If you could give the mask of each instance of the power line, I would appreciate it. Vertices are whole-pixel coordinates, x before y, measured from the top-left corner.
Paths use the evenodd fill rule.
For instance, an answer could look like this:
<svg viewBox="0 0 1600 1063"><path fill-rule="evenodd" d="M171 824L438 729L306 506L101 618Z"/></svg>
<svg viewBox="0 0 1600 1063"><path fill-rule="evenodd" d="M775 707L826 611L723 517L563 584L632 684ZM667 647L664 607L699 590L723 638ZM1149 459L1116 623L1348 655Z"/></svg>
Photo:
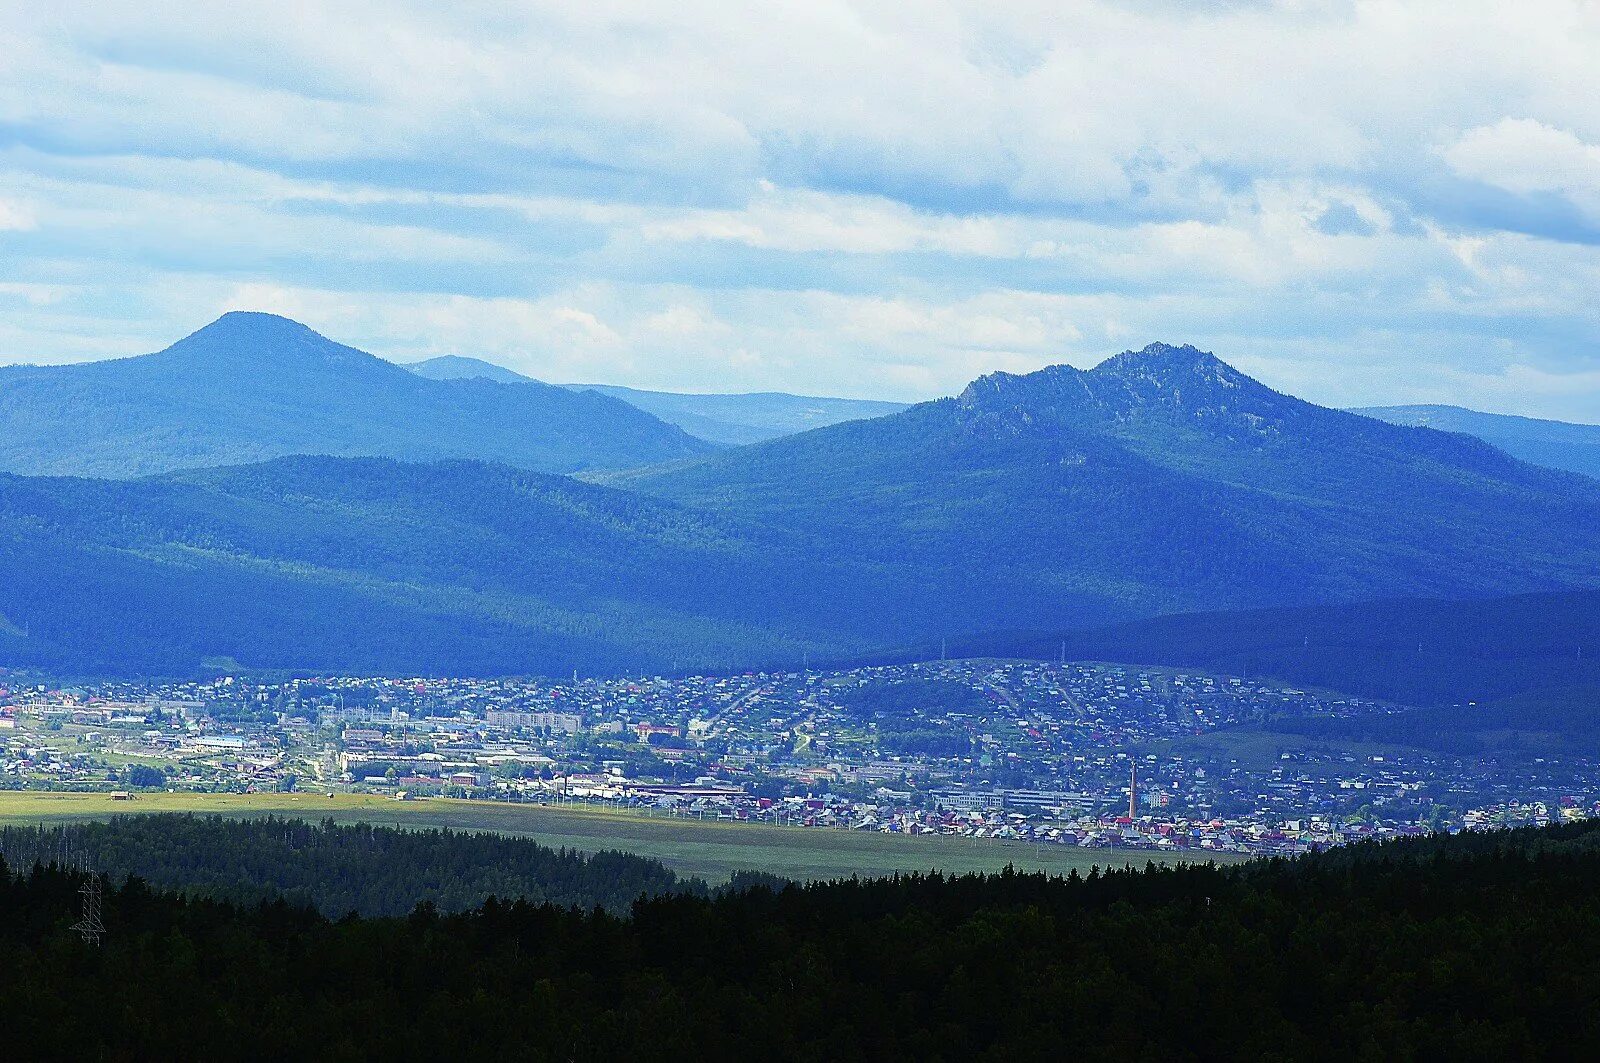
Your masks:
<svg viewBox="0 0 1600 1063"><path fill-rule="evenodd" d="M93 872L89 856L85 851L75 855L78 868L84 879L79 891L82 897L82 919L69 928L79 933L85 944L91 946L100 946L106 930L102 920L103 902L103 884L100 876Z"/></svg>

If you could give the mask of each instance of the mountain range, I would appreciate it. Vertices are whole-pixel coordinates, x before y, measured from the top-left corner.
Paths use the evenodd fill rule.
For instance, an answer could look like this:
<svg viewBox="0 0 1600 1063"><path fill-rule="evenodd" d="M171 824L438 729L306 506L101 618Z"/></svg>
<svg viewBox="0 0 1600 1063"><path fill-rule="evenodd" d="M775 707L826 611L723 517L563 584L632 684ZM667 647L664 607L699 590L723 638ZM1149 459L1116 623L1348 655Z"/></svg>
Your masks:
<svg viewBox="0 0 1600 1063"><path fill-rule="evenodd" d="M756 443L848 421L874 418L903 411L907 404L883 401L804 396L784 393L690 394L648 391L610 385L566 385L571 388L596 391L623 400L705 440L730 445Z"/></svg>
<svg viewBox="0 0 1600 1063"><path fill-rule="evenodd" d="M343 386L297 438L265 412L258 449L351 442L351 381L374 380L362 396L467 396L448 409L503 411L451 437L433 411L407 424L390 401L382 424L428 459L500 447L524 459L417 461L325 455L122 479L10 475L0 485L0 659L116 670L189 670L210 659L261 667L476 672L647 671L780 664L925 639L1008 630L1065 631L1190 611L1325 605L1400 597L1464 598L1600 587L1600 481L1526 464L1470 436L1395 425L1282 396L1196 348L1153 344L1082 371L1066 366L979 378L959 396L733 449L715 448L611 397L523 383L427 379L270 316L232 315L160 355L105 364L124 374L140 363L231 396L190 401L232 411L252 389L225 379L245 374L259 397ZM566 462L589 482L538 473L531 451L556 439L551 424L494 419L554 395L607 418L562 422ZM114 474L160 464L131 436ZM226 429L245 451L253 423L234 418ZM197 433L208 427L175 405L168 413ZM616 423L637 430L630 439L604 435ZM133 406L128 389L96 399Z"/></svg>
<svg viewBox="0 0 1600 1063"><path fill-rule="evenodd" d="M882 416L905 409L905 403L797 395L782 393L691 394L643 390L613 385L571 384L562 386L574 391L592 391L615 397L678 427L700 439L729 446L763 441L845 421ZM434 380L485 379L505 383L537 381L497 364L475 358L447 355L408 365L409 370Z"/></svg>
<svg viewBox="0 0 1600 1063"><path fill-rule="evenodd" d="M949 632L1060 626L1169 612L1414 596L1451 597L1563 589L1600 584L1600 482L1522 463L1476 439L1427 429L1400 427L1281 395L1193 347L1154 344L1084 371L1061 365L1023 376L996 374L977 380L957 398L919 405L897 415L835 426L660 469L617 473L608 482L754 523L801 529L830 556L910 567L924 584L943 587L949 600L940 624Z"/></svg>
<svg viewBox="0 0 1600 1063"><path fill-rule="evenodd" d="M69 365L0 367L0 472L127 477L187 468L248 463L292 453L420 459L477 458L540 471L563 472L666 461L703 454L713 447L617 399L538 384L511 386L477 379L430 380L367 353L332 342L303 325L272 315L235 312L153 355Z"/></svg>
<svg viewBox="0 0 1600 1063"><path fill-rule="evenodd" d="M777 393L691 394L641 390L622 386L568 384L568 389L596 391L616 397L704 440L732 446L765 441L846 421L880 417L906 409L907 404L876 400L845 399ZM1349 412L1395 424L1471 435L1532 464L1600 478L1600 426L1488 413L1447 405L1401 405L1353 408ZM420 375L439 380L482 379L505 383L538 381L497 364L476 358L448 355L405 366Z"/></svg>
<svg viewBox="0 0 1600 1063"><path fill-rule="evenodd" d="M1487 413L1446 405L1410 405L1364 408L1351 411L1396 424L1431 428L1475 436L1520 459L1534 464L1576 472L1600 479L1600 426Z"/></svg>

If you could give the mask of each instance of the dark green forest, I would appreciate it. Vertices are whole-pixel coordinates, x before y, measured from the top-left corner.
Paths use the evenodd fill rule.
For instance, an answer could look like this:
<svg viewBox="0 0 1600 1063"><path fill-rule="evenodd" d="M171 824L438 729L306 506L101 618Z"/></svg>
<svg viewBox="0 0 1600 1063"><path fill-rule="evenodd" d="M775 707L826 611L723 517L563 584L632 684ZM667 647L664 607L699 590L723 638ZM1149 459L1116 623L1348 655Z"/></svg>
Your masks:
<svg viewBox="0 0 1600 1063"><path fill-rule="evenodd" d="M1468 756L1552 753L1589 756L1600 739L1600 686L1575 686L1530 692L1481 704L1428 707L1395 714L1374 715L1362 718L1307 717L1270 719L1263 724L1270 730L1326 740L1398 744Z"/></svg>
<svg viewBox="0 0 1600 1063"><path fill-rule="evenodd" d="M56 860L62 852L89 852L98 871L116 880L132 874L153 884L211 898L247 904L274 897L337 917L353 912L368 916L402 915L424 901L447 913L471 909L490 897L623 912L639 897L674 892L707 893L705 881L681 878L658 861L615 851L587 854L544 846L530 840L493 834L315 823L271 817L242 820L164 813L117 817L109 821L50 827L0 827L0 854L15 867Z"/></svg>
<svg viewBox="0 0 1600 1063"><path fill-rule="evenodd" d="M331 918L283 900L238 906L122 879L105 885L103 945L86 945L70 928L80 915L82 875L44 865L0 873L0 999L7 1001L7 1050L22 1059L415 1059L461 1049L491 1059L814 1059L1487 1060L1595 1058L1600 1051L1600 1015L1589 1005L1600 988L1600 823L1361 845L1295 860L1099 872L1062 879L1014 872L949 878L935 874L642 899L626 915L499 899L454 915L424 903L402 918Z"/></svg>

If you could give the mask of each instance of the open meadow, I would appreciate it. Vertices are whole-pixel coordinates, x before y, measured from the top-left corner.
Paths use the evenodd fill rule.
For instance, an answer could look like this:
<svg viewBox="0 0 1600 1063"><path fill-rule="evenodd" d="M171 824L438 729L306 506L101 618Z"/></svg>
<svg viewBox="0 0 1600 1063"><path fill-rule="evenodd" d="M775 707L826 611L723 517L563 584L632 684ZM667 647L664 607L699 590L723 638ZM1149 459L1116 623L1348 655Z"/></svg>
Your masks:
<svg viewBox="0 0 1600 1063"><path fill-rule="evenodd" d="M546 845L589 852L616 849L659 860L676 871L720 882L737 870L759 870L797 879L820 879L932 869L954 873L998 870L1007 865L1064 874L1069 871L1183 858L1126 850L1093 850L986 839L975 840L716 821L576 805L553 806L430 798L403 801L362 794L280 793L249 794L149 793L119 802L106 793L0 791L0 824L58 824L153 812L187 812L242 817L271 815L346 823L362 822L414 829L447 828L528 837ZM1237 860L1225 854L1196 854L1220 862Z"/></svg>

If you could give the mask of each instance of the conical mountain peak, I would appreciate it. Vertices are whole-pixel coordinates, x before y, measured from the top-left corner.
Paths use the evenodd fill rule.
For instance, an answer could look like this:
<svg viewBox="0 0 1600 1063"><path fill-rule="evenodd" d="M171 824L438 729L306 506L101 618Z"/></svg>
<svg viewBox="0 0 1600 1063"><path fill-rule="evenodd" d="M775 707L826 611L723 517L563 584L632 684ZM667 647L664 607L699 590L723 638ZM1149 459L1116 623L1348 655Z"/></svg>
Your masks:
<svg viewBox="0 0 1600 1063"><path fill-rule="evenodd" d="M254 336L317 335L309 326L284 316L266 312L236 310L226 312L194 334Z"/></svg>
<svg viewBox="0 0 1600 1063"><path fill-rule="evenodd" d="M165 363L241 371L278 371L324 367L359 368L365 371L403 371L373 355L335 342L298 321L275 314L232 310L158 354Z"/></svg>
<svg viewBox="0 0 1600 1063"><path fill-rule="evenodd" d="M629 467L696 456L712 448L622 400L535 384L502 387L445 385L356 348L340 344L291 319L267 313L231 312L155 354L33 370L26 393L13 392L0 408L0 470L47 474L143 475L183 468L244 464L289 454L388 457L407 460L469 458L552 472Z"/></svg>

